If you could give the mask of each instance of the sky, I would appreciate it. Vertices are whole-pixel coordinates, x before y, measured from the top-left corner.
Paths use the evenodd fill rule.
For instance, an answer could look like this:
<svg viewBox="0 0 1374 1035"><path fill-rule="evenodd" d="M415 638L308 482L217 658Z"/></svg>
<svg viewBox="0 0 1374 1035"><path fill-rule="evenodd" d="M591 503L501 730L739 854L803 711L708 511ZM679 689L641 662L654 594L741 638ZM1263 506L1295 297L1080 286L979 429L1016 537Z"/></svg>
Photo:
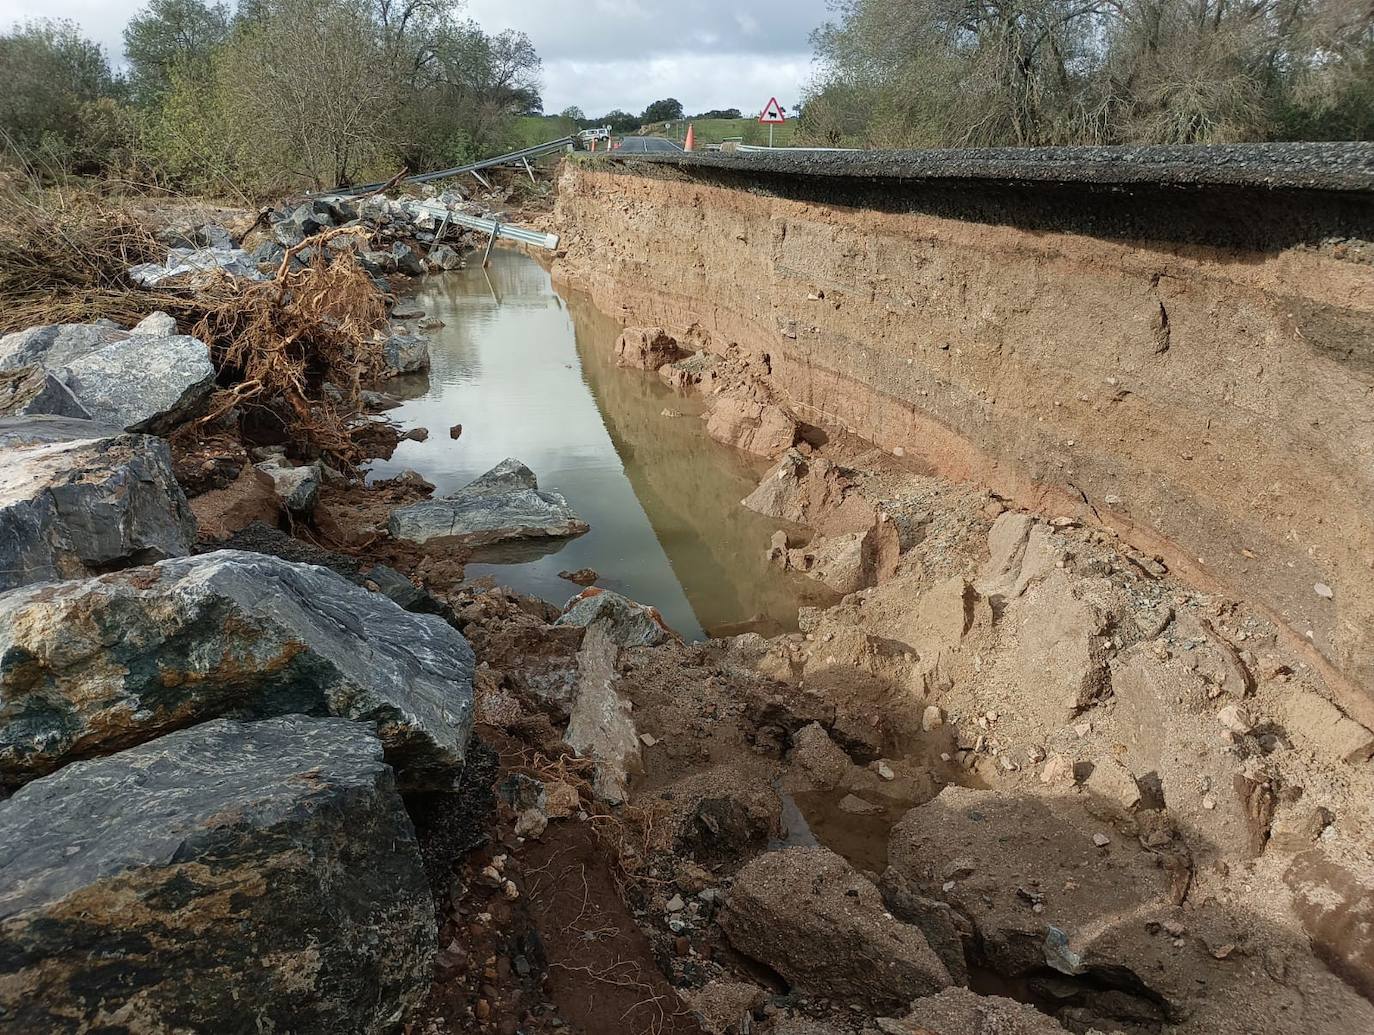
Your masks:
<svg viewBox="0 0 1374 1035"><path fill-rule="evenodd" d="M618 108L637 113L657 98L676 97L690 113L717 108L739 107L747 113L758 112L773 95L789 110L798 102L811 73L810 32L827 19L827 0L468 0L467 13L490 32L511 28L528 33L543 61L543 97L546 112L555 113L575 104L591 117ZM116 65L122 58L122 26L147 0L0 0L0 28L30 18L70 18L106 48Z"/></svg>

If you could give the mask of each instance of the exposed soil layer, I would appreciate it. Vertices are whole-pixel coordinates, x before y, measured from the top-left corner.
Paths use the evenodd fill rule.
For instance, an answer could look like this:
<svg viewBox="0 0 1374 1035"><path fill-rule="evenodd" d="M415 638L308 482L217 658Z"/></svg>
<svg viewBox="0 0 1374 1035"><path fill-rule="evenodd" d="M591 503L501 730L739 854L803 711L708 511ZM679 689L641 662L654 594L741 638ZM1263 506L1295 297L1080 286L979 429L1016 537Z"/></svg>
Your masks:
<svg viewBox="0 0 1374 1035"><path fill-rule="evenodd" d="M1147 186L1109 191L1009 183L907 183L649 164L566 162L556 211L567 254L555 266L629 323L664 326L716 353L738 345L782 401L805 420L920 458L935 472L991 487L1009 501L1106 525L1195 583L1255 602L1322 672L1350 714L1374 723L1374 424L1374 262L1374 203L1367 194L1233 187L1177 191Z"/></svg>

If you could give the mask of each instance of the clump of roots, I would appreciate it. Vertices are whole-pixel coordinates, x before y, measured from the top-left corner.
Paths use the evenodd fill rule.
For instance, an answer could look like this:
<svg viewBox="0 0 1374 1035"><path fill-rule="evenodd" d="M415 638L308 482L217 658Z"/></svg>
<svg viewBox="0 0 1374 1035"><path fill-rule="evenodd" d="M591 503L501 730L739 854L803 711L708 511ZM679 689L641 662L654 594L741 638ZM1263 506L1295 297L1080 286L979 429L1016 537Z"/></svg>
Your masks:
<svg viewBox="0 0 1374 1035"><path fill-rule="evenodd" d="M158 290L145 290L128 279L129 266L165 258L166 249L129 205L86 188L42 185L33 177L0 173L0 334L42 324L91 322L104 317L128 327L155 310L167 312L210 347L219 386L208 416L178 432L190 436L242 406L261 407L279 416L294 450L308 456L327 456L349 469L364 457L356 437L372 429L350 417L359 412L360 385L381 376L384 366L383 331L387 323L386 297L354 260L354 250L367 244L368 231L361 227L330 228L290 249L273 276L263 282L239 279L220 272L200 273ZM320 388L327 382L339 391L326 395ZM293 260L310 254L305 266Z"/></svg>
<svg viewBox="0 0 1374 1035"><path fill-rule="evenodd" d="M367 231L357 227L329 229L290 249L272 279L252 283L222 275L202 284L195 301L201 312L192 332L210 346L222 386L207 421L251 400L258 403L285 402L295 434L317 452L351 465L360 457L353 433L365 430L365 424L350 429L346 415L357 412L361 385L380 377L384 368L382 333L387 321L386 299L355 261L350 249L329 248L331 240L349 235L365 241ZM292 270L293 258L309 248L314 256L305 267ZM338 401L324 399L319 387L327 382L339 391Z"/></svg>

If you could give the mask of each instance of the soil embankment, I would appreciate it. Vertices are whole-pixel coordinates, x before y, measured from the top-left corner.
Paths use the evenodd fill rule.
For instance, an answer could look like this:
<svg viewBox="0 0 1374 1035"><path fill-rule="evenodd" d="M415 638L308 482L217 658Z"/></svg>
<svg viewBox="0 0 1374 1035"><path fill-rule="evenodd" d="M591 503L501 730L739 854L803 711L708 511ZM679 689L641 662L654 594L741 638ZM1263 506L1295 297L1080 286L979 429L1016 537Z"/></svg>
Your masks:
<svg viewBox="0 0 1374 1035"><path fill-rule="evenodd" d="M1326 678L1352 715L1374 721L1374 407L1374 187L1359 190L1363 165L1317 190L1295 173L1276 187L1232 171L1223 182L1189 183L1178 171L1126 185L1084 175L1081 182L903 177L816 175L707 163L616 162L567 162L556 210L567 253L555 267L627 322L689 331L711 352L737 345L791 410L827 429L845 429L951 477L977 481L1017 504L1106 524L1192 582L1247 600L1267 611Z"/></svg>

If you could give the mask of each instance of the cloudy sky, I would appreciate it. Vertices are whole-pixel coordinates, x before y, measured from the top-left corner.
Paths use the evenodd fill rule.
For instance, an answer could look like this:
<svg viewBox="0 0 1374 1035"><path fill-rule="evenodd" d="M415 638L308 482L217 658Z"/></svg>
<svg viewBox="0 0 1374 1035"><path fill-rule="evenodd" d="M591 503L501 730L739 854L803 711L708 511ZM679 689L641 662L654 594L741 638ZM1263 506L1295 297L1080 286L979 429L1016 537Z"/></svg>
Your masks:
<svg viewBox="0 0 1374 1035"><path fill-rule="evenodd" d="M689 112L729 106L757 112L773 94L789 109L797 102L810 74L809 33L826 18L826 0L468 0L468 13L491 32L511 27L529 33L543 61L545 111L556 112L574 103L593 115L618 107L637 113L655 99L670 96L680 99ZM147 0L0 0L0 25L38 17L71 18L119 60L123 23Z"/></svg>

